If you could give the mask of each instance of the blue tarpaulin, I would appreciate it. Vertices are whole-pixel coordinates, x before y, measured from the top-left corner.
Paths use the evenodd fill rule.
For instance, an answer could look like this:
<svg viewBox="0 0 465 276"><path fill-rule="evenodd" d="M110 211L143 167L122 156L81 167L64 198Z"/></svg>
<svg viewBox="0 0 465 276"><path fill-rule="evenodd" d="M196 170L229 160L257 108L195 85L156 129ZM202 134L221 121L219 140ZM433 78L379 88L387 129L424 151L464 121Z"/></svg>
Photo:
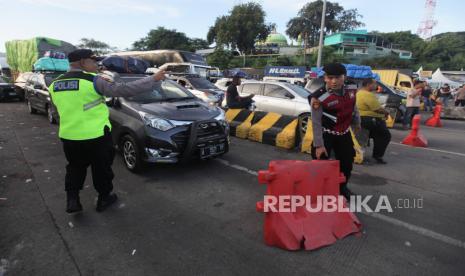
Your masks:
<svg viewBox="0 0 465 276"><path fill-rule="evenodd" d="M370 66L357 65L351 64L342 64L346 67L347 73L347 77L359 79L364 78L372 78L377 80L381 80L378 74L372 72L372 70ZM324 70L323 72L322 67L318 68L312 68L312 72L313 71L317 72L318 76L318 77L322 77L324 74Z"/></svg>
<svg viewBox="0 0 465 276"><path fill-rule="evenodd" d="M63 72L68 71L69 67L69 63L68 59L59 59L48 57L43 57L39 59L34 63L34 70L37 71L61 71Z"/></svg>

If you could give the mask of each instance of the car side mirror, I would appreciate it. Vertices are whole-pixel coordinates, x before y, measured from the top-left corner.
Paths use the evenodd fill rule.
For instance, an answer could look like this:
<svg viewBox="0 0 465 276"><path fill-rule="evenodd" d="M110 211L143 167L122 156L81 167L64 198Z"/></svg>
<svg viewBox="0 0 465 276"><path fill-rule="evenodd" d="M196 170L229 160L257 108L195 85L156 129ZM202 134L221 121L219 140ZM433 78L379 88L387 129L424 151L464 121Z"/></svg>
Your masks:
<svg viewBox="0 0 465 276"><path fill-rule="evenodd" d="M294 99L295 97L291 94L286 94L285 97L289 99Z"/></svg>
<svg viewBox="0 0 465 276"><path fill-rule="evenodd" d="M109 97L105 97L105 103L108 107L112 107L113 105L113 98Z"/></svg>
<svg viewBox="0 0 465 276"><path fill-rule="evenodd" d="M117 97L114 97L110 98L106 98L105 101L107 106L112 107L118 108L121 107L121 104L118 98Z"/></svg>

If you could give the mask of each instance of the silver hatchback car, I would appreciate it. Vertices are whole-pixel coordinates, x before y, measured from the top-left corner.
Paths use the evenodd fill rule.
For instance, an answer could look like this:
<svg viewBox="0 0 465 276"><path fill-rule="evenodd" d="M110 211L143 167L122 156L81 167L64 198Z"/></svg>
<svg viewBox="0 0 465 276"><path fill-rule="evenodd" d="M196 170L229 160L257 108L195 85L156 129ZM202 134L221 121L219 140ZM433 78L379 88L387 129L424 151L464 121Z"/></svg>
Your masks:
<svg viewBox="0 0 465 276"><path fill-rule="evenodd" d="M302 87L297 85L285 82L269 81L245 81L238 87L238 91L241 96L246 96L251 94L255 94L254 100L257 111L273 112L284 115L294 116L299 118L299 127L301 138L305 134L310 116L310 106L308 101L309 91Z"/></svg>

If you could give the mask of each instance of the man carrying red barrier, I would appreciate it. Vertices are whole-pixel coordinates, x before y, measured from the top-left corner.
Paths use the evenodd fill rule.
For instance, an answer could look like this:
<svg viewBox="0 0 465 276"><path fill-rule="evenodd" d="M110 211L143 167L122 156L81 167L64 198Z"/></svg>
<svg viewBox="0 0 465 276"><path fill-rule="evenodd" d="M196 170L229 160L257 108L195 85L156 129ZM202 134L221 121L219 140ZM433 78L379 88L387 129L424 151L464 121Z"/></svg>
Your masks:
<svg viewBox="0 0 465 276"><path fill-rule="evenodd" d="M333 63L324 66L323 70L325 73L324 77L325 87L313 92L309 97L312 115L313 139L311 154L313 159L328 159L334 151L335 158L340 161L340 166L341 172L346 176L346 181L340 187L340 194L349 200L352 193L348 188L347 184L351 174L355 153L354 146L350 131L351 124L356 132L360 130L360 117L356 105L356 93L357 89L356 85L344 85L346 72L346 68L341 63Z"/></svg>

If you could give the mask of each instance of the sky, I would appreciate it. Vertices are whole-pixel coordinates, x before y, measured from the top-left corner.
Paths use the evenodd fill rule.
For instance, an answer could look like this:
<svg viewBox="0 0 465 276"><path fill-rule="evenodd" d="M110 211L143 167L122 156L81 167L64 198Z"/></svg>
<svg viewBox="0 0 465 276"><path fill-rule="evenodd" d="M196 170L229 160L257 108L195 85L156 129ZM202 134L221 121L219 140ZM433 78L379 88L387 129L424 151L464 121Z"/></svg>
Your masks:
<svg viewBox="0 0 465 276"><path fill-rule="evenodd" d="M38 36L44 36L67 41L76 45L81 38L91 38L102 41L120 49L130 48L133 42L143 37L151 30L160 26L186 33L188 37L205 39L209 28L214 24L216 17L227 14L234 5L249 2L238 0L0 0L1 23L0 28L0 53L5 51L5 41L16 39L26 39ZM364 29L371 31L389 32L410 30L415 33L424 15L425 0L333 0L347 9L356 8L363 17L361 21L365 23ZM465 1L449 0L437 0L437 6L435 12L435 19L439 22L433 30L433 34L452 31L465 31L463 20L463 12L465 8ZM277 31L284 34L288 20L295 16L303 5L312 1L298 0L255 0L262 5L266 13L266 22L277 24Z"/></svg>

